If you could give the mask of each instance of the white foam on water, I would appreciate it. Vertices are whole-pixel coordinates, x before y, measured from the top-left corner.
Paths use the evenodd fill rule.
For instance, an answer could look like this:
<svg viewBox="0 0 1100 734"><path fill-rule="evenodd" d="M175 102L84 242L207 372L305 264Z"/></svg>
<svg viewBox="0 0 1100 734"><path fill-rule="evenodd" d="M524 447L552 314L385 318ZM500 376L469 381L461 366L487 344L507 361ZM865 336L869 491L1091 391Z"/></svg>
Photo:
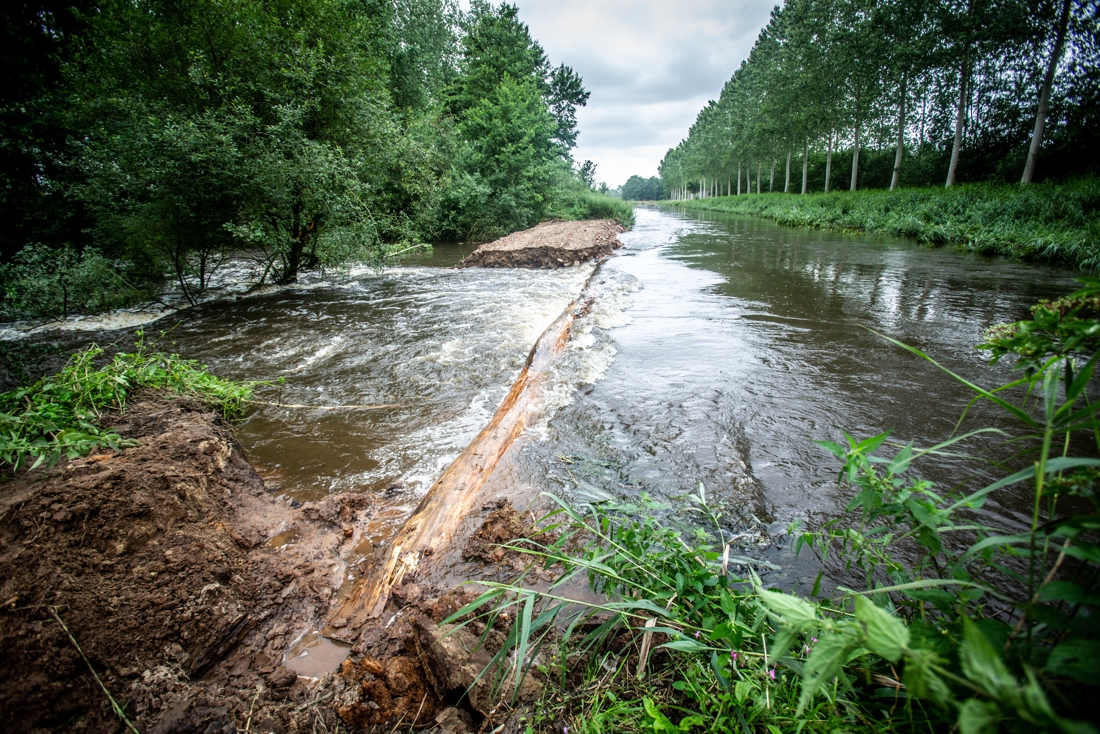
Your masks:
<svg viewBox="0 0 1100 734"><path fill-rule="evenodd" d="M549 423L558 411L571 403L581 386L593 384L602 378L613 363L617 352L607 331L631 323L627 311L633 302L632 295L641 287L637 279L614 269L605 269L592 287L594 301L588 314L575 322L570 340L564 353L552 369L538 401L535 417L527 431L538 440L546 440L549 436Z"/></svg>

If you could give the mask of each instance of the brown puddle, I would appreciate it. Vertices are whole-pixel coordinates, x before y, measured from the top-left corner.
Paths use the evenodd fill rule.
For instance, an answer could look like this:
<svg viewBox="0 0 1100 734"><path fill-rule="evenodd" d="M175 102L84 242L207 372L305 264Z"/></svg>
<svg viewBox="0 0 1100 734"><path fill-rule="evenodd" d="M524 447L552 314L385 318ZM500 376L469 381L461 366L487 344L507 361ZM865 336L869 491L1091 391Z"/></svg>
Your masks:
<svg viewBox="0 0 1100 734"><path fill-rule="evenodd" d="M301 676L318 679L329 673L336 671L351 654L351 645L338 642L326 638L317 630L310 630L288 650L284 666Z"/></svg>

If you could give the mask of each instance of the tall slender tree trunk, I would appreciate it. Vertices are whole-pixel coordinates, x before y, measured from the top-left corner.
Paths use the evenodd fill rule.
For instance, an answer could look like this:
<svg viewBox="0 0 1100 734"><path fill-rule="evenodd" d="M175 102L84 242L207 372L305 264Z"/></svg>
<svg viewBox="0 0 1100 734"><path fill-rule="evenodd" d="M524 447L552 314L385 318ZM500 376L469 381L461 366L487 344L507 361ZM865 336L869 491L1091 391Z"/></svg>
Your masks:
<svg viewBox="0 0 1100 734"><path fill-rule="evenodd" d="M904 153L904 136L906 113L906 77L903 75L900 88L900 103L898 129L897 147L893 172L890 187L891 191L895 190L899 182L900 176L900 171Z"/></svg>
<svg viewBox="0 0 1100 734"><path fill-rule="evenodd" d="M830 191L831 175L832 145L833 146L834 131L830 129L827 145L827 155L825 181L824 190L826 193Z"/></svg>
<svg viewBox="0 0 1100 734"><path fill-rule="evenodd" d="M806 136L804 144L803 161L802 184L802 194L805 195L808 189L808 136Z"/></svg>
<svg viewBox="0 0 1100 734"><path fill-rule="evenodd" d="M737 191L737 195L741 195L741 163L739 159L738 164L738 178Z"/></svg>
<svg viewBox="0 0 1100 734"><path fill-rule="evenodd" d="M969 63L967 50L960 69L959 98L955 126L954 140L945 187L951 187L955 184L959 155L961 149L969 81Z"/></svg>
<svg viewBox="0 0 1100 734"><path fill-rule="evenodd" d="M1021 184L1028 184L1032 182L1044 132L1052 84L1063 50L1071 5L1071 0L1064 0L1057 32L1055 45L1048 63L1040 95L1033 135L1026 164L1021 180Z"/></svg>
<svg viewBox="0 0 1100 734"><path fill-rule="evenodd" d="M923 152L926 118L927 100L926 93L922 94L921 103L921 118L918 137L917 158L920 159Z"/></svg>
<svg viewBox="0 0 1100 734"><path fill-rule="evenodd" d="M762 166L762 162L758 161L758 166L757 189L757 194L761 194L761 180Z"/></svg>
<svg viewBox="0 0 1100 734"><path fill-rule="evenodd" d="M857 191L860 145L860 125L858 117L855 126L854 145L852 166L850 191Z"/></svg>
<svg viewBox="0 0 1100 734"><path fill-rule="evenodd" d="M774 191L775 162L774 154L771 160L770 172L769 185L769 193L773 193Z"/></svg>
<svg viewBox="0 0 1100 734"><path fill-rule="evenodd" d="M791 151L789 146L788 148L786 159L785 182L784 193L789 193L791 164Z"/></svg>

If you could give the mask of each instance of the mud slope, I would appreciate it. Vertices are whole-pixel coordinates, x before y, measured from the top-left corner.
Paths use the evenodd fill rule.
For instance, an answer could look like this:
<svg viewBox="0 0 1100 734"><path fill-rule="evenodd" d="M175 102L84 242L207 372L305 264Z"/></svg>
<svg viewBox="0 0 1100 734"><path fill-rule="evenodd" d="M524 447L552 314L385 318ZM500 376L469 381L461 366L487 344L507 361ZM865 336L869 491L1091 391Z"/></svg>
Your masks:
<svg viewBox="0 0 1100 734"><path fill-rule="evenodd" d="M121 727L88 664L142 732L233 731L251 725L251 731L304 731L336 716L331 707L307 705L335 680L300 679L279 664L291 639L328 608L342 577L341 550L355 534L351 527L370 507L366 497L343 495L297 509L269 495L222 421L196 403L149 396L112 420L118 432L141 442L140 447L63 462L51 469L29 472L0 485L0 730L11 732L39 730L118 731ZM293 526L301 539L290 553L263 543L274 531ZM56 619L61 618L87 658L86 662Z"/></svg>

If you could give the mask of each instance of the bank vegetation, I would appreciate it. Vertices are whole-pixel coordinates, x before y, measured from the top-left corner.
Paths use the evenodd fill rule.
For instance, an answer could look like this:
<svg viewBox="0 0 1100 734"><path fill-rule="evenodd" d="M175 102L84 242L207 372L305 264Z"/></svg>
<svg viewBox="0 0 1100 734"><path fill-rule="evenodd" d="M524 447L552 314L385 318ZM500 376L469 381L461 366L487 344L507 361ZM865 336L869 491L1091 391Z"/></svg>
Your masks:
<svg viewBox="0 0 1100 734"><path fill-rule="evenodd" d="M101 311L152 298L168 284L193 304L231 267L247 272L252 285L293 283L306 270L331 269L352 262L382 265L394 254L437 240L489 240L550 218L629 217L629 210L595 191L593 163L575 164L570 154L577 137L576 111L590 96L571 67L552 64L511 5L475 1L464 11L452 0L280 0L265 3L74 0L8 4L2 12L3 60L8 76L0 97L0 187L6 226L0 236L0 319L51 318Z"/></svg>

